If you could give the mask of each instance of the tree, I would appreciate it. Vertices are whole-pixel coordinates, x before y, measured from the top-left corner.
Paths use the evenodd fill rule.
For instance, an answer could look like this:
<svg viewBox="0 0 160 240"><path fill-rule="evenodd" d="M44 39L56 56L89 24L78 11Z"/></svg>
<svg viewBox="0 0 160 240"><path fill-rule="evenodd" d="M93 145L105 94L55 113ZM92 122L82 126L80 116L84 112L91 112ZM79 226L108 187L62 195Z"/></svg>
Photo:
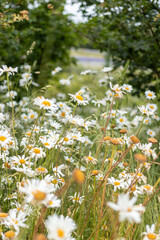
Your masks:
<svg viewBox="0 0 160 240"><path fill-rule="evenodd" d="M115 68L125 65L129 59L129 66L128 77L132 85L137 88L138 93L146 88L149 88L158 92L160 84L159 77L160 79L160 60L159 56L160 52L160 5L159 1L153 0L140 0L136 1L124 0L108 0L104 1L96 0L78 0L80 1L73 0L73 2L80 2L81 6L80 9L88 19L87 23L81 25L81 30L90 40L94 47L106 52L112 56ZM91 5L94 10L89 14L87 10Z"/></svg>
<svg viewBox="0 0 160 240"><path fill-rule="evenodd" d="M40 71L39 82L41 86L46 84L46 80L53 68L59 64L69 64L72 60L69 55L69 49L76 45L76 35L69 23L68 15L63 13L65 0L58 1L58 0L45 1L39 0L36 1L32 0L11 0L7 1L1 0L0 5L1 12L0 15L0 60L0 65L5 64L15 67L25 63L24 62L31 64L35 63L35 69ZM34 49L31 54L27 55L27 52L32 44Z"/></svg>

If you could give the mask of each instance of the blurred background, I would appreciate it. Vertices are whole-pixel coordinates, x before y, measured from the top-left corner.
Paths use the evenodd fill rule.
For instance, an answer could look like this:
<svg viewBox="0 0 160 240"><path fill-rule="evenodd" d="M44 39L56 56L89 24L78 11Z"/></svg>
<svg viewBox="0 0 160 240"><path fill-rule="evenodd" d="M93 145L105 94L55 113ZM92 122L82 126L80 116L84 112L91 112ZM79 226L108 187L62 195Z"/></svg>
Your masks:
<svg viewBox="0 0 160 240"><path fill-rule="evenodd" d="M4 64L14 67L27 64L32 65L32 78L42 87L48 83L53 85L57 79L51 73L56 67L60 66L65 72L79 74L81 71L89 69L98 71L104 67L112 67L113 71L123 71L125 68L125 76L122 77L123 82L131 84L134 88L133 94L139 97L141 93L148 89L155 91L160 99L159 91L160 89L160 60L159 56L160 50L160 1L156 0L122 1L124 0L60 0L16 0L8 1L0 0L0 65ZM19 73L22 73L20 69Z"/></svg>

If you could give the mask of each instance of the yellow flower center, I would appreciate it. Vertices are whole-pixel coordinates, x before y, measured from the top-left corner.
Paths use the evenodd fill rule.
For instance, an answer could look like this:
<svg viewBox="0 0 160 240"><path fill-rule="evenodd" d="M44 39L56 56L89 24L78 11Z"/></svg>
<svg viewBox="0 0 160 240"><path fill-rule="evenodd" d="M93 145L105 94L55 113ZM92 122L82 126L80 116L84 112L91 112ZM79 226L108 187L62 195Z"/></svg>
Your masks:
<svg viewBox="0 0 160 240"><path fill-rule="evenodd" d="M64 231L60 229L57 230L58 237L63 238L64 236Z"/></svg>
<svg viewBox="0 0 160 240"><path fill-rule="evenodd" d="M38 201L43 201L46 197L46 193L42 192L43 191L36 190L35 192L33 191L32 193L34 197L34 199L36 199Z"/></svg>
<svg viewBox="0 0 160 240"><path fill-rule="evenodd" d="M49 146L49 143L45 142L44 144L45 146Z"/></svg>
<svg viewBox="0 0 160 240"><path fill-rule="evenodd" d="M19 163L24 164L25 164L25 160L23 159L21 159L20 158Z"/></svg>
<svg viewBox="0 0 160 240"><path fill-rule="evenodd" d="M34 153L39 154L40 153L40 149L36 148L33 150Z"/></svg>
<svg viewBox="0 0 160 240"><path fill-rule="evenodd" d="M142 174L140 173L138 173L137 176L142 176Z"/></svg>
<svg viewBox="0 0 160 240"><path fill-rule="evenodd" d="M0 213L0 218L5 218L9 215L7 213Z"/></svg>
<svg viewBox="0 0 160 240"><path fill-rule="evenodd" d="M57 184L58 181L55 179L53 179L52 182L53 184Z"/></svg>
<svg viewBox="0 0 160 240"><path fill-rule="evenodd" d="M145 189L150 190L151 188L151 186L147 185L144 186Z"/></svg>
<svg viewBox="0 0 160 240"><path fill-rule="evenodd" d="M5 141L6 139L6 137L4 136L0 136L0 141Z"/></svg>
<svg viewBox="0 0 160 240"><path fill-rule="evenodd" d="M150 234L147 234L148 239L154 240L155 238L156 240L156 235L152 233L148 233Z"/></svg>
<svg viewBox="0 0 160 240"><path fill-rule="evenodd" d="M40 171L45 172L46 169L42 167L38 167L37 170Z"/></svg>
<svg viewBox="0 0 160 240"><path fill-rule="evenodd" d="M76 97L78 100L83 101L83 97L80 95L76 95Z"/></svg>
<svg viewBox="0 0 160 240"><path fill-rule="evenodd" d="M65 136L64 141L68 142L66 141L68 141L70 140L66 137Z"/></svg>
<svg viewBox="0 0 160 240"><path fill-rule="evenodd" d="M122 122L124 121L123 118L120 118L119 121Z"/></svg>
<svg viewBox="0 0 160 240"><path fill-rule="evenodd" d="M148 96L151 97L154 95L152 93L148 93Z"/></svg>
<svg viewBox="0 0 160 240"><path fill-rule="evenodd" d="M24 115L24 119L27 119L26 115L25 117Z"/></svg>
<svg viewBox="0 0 160 240"><path fill-rule="evenodd" d="M133 210L130 208L128 208L127 211L130 212Z"/></svg>
<svg viewBox="0 0 160 240"><path fill-rule="evenodd" d="M125 87L126 90L129 90L129 87Z"/></svg>
<svg viewBox="0 0 160 240"><path fill-rule="evenodd" d="M90 161L94 160L93 159L93 157L89 156L86 158Z"/></svg>
<svg viewBox="0 0 160 240"><path fill-rule="evenodd" d="M50 207L53 203L52 201L49 201L49 202Z"/></svg>
<svg viewBox="0 0 160 240"><path fill-rule="evenodd" d="M11 220L16 224L18 224L18 221L14 219Z"/></svg>
<svg viewBox="0 0 160 240"><path fill-rule="evenodd" d="M80 200L79 197L74 197L73 200L75 201L79 201Z"/></svg>
<svg viewBox="0 0 160 240"><path fill-rule="evenodd" d="M4 235L6 238L10 238L10 239L14 237L15 237L15 232L11 230L6 232L5 231Z"/></svg>
<svg viewBox="0 0 160 240"><path fill-rule="evenodd" d="M136 188L134 184L132 188L131 186L131 190L132 192L136 191Z"/></svg>
<svg viewBox="0 0 160 240"><path fill-rule="evenodd" d="M120 185L120 182L116 181L114 183L115 187L116 186Z"/></svg>
<svg viewBox="0 0 160 240"><path fill-rule="evenodd" d="M76 136L72 136L72 138L78 139L78 137Z"/></svg>
<svg viewBox="0 0 160 240"><path fill-rule="evenodd" d="M94 175L98 175L99 171L97 170L93 170L92 173Z"/></svg>
<svg viewBox="0 0 160 240"><path fill-rule="evenodd" d="M33 113L30 117L31 119L35 117L34 116Z"/></svg>
<svg viewBox="0 0 160 240"><path fill-rule="evenodd" d="M46 106L47 108L47 106L50 107L51 105L52 104L48 101L46 100L41 103Z"/></svg>
<svg viewBox="0 0 160 240"><path fill-rule="evenodd" d="M65 112L62 112L61 115L63 117L65 117L66 113L65 115Z"/></svg>

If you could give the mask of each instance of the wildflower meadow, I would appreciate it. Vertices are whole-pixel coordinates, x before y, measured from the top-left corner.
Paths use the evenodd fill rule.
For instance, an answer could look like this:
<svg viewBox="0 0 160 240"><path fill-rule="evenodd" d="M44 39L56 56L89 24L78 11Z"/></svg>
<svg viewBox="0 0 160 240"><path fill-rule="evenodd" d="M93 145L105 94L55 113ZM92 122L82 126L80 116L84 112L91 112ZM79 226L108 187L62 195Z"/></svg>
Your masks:
<svg viewBox="0 0 160 240"><path fill-rule="evenodd" d="M20 68L3 65L0 69L0 75L4 80L0 90L2 94L0 106L0 132L1 194L0 214L1 226L1 238L6 240L11 239L58 240L85 239L142 239L147 240L160 239L159 224L159 181L159 145L156 136L156 130L159 125L159 118L157 114L156 94L148 89L142 97L143 104L134 106L125 100L131 97L133 87L128 84L119 85L114 79L111 67L104 68L96 72L92 70L83 71L77 77L81 83L86 83L77 91L73 93L67 92L76 80L71 76L65 79L60 77L63 70L60 66L52 71L52 78L58 78L62 91L57 93L56 97L51 96L54 86L47 86L32 93L32 87L38 87L38 83L32 82L31 67L26 64ZM19 78L17 88L25 88L26 94L18 101L17 96L17 91L11 86L15 77ZM98 90L88 88L87 79L93 78ZM98 91L103 92L105 97L97 98ZM104 75L102 79L98 79L98 74Z"/></svg>
<svg viewBox="0 0 160 240"><path fill-rule="evenodd" d="M141 0L135 1L119 0L0 0L0 240L160 240L160 77L160 0Z"/></svg>

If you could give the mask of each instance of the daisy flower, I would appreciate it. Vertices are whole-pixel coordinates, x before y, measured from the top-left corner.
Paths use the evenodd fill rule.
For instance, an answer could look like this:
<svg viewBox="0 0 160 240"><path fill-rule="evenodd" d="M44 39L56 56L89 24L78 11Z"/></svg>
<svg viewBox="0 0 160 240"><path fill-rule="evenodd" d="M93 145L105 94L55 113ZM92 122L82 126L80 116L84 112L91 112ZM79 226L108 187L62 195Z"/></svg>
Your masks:
<svg viewBox="0 0 160 240"><path fill-rule="evenodd" d="M30 111L28 115L28 118L31 120L35 120L38 116L37 112L33 111Z"/></svg>
<svg viewBox="0 0 160 240"><path fill-rule="evenodd" d="M122 89L125 91L130 93L133 89L133 87L131 85L127 84L123 84Z"/></svg>
<svg viewBox="0 0 160 240"><path fill-rule="evenodd" d="M148 109L148 107L143 105L137 108L140 110L140 111L142 115L146 115L149 116L154 114L154 111L150 109Z"/></svg>
<svg viewBox="0 0 160 240"><path fill-rule="evenodd" d="M74 159L72 157L64 156L64 159L69 162L73 163L74 161Z"/></svg>
<svg viewBox="0 0 160 240"><path fill-rule="evenodd" d="M41 158L46 156L46 155L42 148L35 147L36 148L32 148L30 151L30 154L31 158L35 158L36 159Z"/></svg>
<svg viewBox="0 0 160 240"><path fill-rule="evenodd" d="M26 180L28 181L24 183L23 191L26 195L25 200L27 203L38 204L38 205L41 204L48 205L49 200L53 197L54 197L53 193L55 190L56 189L50 186L50 185L45 182L47 181L37 179L33 179L31 180Z"/></svg>
<svg viewBox="0 0 160 240"><path fill-rule="evenodd" d="M60 67L56 67L51 73L52 75L56 75L55 74L60 72L61 70L62 72L62 68Z"/></svg>
<svg viewBox="0 0 160 240"><path fill-rule="evenodd" d="M153 130L149 129L147 131L147 135L148 135L152 137L154 137L156 134Z"/></svg>
<svg viewBox="0 0 160 240"><path fill-rule="evenodd" d="M71 239L71 235L74 230L76 229L76 225L74 221L70 218L67 215L66 219L62 214L61 216L57 216L56 214L49 216L47 220L45 221L46 227L48 231L48 239L51 240L66 240Z"/></svg>
<svg viewBox="0 0 160 240"><path fill-rule="evenodd" d="M55 143L51 137L50 138L44 137L42 138L40 138L40 140L45 148L46 148L50 149L54 147L56 142Z"/></svg>
<svg viewBox="0 0 160 240"><path fill-rule="evenodd" d="M12 139L12 138L8 132L7 130L2 131L4 130L0 130L0 146L5 147Z"/></svg>
<svg viewBox="0 0 160 240"><path fill-rule="evenodd" d="M11 159L12 163L11 161L12 164L21 165L21 164L24 165L22 164L30 165L30 162L28 161L29 157L25 157L25 155L19 156L20 155L16 156L11 157Z"/></svg>
<svg viewBox="0 0 160 240"><path fill-rule="evenodd" d="M69 86L71 84L70 79L60 79L59 82L62 86L63 85Z"/></svg>
<svg viewBox="0 0 160 240"><path fill-rule="evenodd" d="M61 170L66 169L67 165L63 164L62 165L54 167L53 169L53 173L54 172L56 176L61 177L62 176L63 178L64 175Z"/></svg>
<svg viewBox="0 0 160 240"><path fill-rule="evenodd" d="M84 198L84 196L81 196L81 198L79 192L78 194L76 193L75 192L74 196L69 196L69 197L75 205L75 203L77 203L81 204L83 202Z"/></svg>
<svg viewBox="0 0 160 240"><path fill-rule="evenodd" d="M3 73L7 72L9 76L10 75L14 75L15 72L18 72L18 67L14 68L10 67L5 66L7 65L2 65L2 68L0 68L0 77Z"/></svg>
<svg viewBox="0 0 160 240"><path fill-rule="evenodd" d="M148 184L146 185L144 185L140 187L143 193L147 193L149 195L153 194L153 190L155 190L152 188L154 187Z"/></svg>
<svg viewBox="0 0 160 240"><path fill-rule="evenodd" d="M148 225L146 225L146 232L141 233L144 235L145 235L143 239L144 240L159 240L160 238L160 234L156 234L155 231L155 224L152 224L151 227Z"/></svg>
<svg viewBox="0 0 160 240"><path fill-rule="evenodd" d="M124 92L121 90L123 88L121 87L117 84L113 86L112 87L112 83L110 81L110 86L111 90L115 93L115 97L123 98L122 97Z"/></svg>
<svg viewBox="0 0 160 240"><path fill-rule="evenodd" d="M102 70L102 72L106 73L112 71L113 69L113 67L104 67Z"/></svg>
<svg viewBox="0 0 160 240"><path fill-rule="evenodd" d="M10 94L8 91L7 94L6 93L5 97L10 98L10 97L14 99L17 95L17 92L15 91L10 91Z"/></svg>
<svg viewBox="0 0 160 240"><path fill-rule="evenodd" d="M88 104L88 100L86 100L83 96L82 98L81 94L76 93L78 94L73 95L75 94L69 94L69 95L73 101L77 102L79 106L80 105L84 105Z"/></svg>
<svg viewBox="0 0 160 240"><path fill-rule="evenodd" d="M151 111L155 112L158 108L156 104L152 104L148 103L146 106L146 108L150 111Z"/></svg>
<svg viewBox="0 0 160 240"><path fill-rule="evenodd" d="M145 91L145 95L147 99L155 99L156 97L155 93L153 91L147 90L149 91Z"/></svg>
<svg viewBox="0 0 160 240"><path fill-rule="evenodd" d="M3 113L0 113L0 123L4 123L3 122L5 119L5 117Z"/></svg>
<svg viewBox="0 0 160 240"><path fill-rule="evenodd" d="M95 158L91 156L91 152L90 151L89 156L84 157L84 159L87 163L88 164L89 163L96 164L98 160Z"/></svg>
<svg viewBox="0 0 160 240"><path fill-rule="evenodd" d="M18 213L17 209L11 209L9 212L9 214L5 221L4 222L5 225L9 227L12 226L13 226L16 231L18 231L20 227L24 227L28 226L24 223L27 219L26 220L26 215L21 209Z"/></svg>
<svg viewBox="0 0 160 240"><path fill-rule="evenodd" d="M19 231L8 230L10 231L6 231L4 234L3 232L1 233L2 239L3 240L12 240L16 239L17 235L18 237Z"/></svg>
<svg viewBox="0 0 160 240"><path fill-rule="evenodd" d="M135 196L139 196L137 195L142 194L140 187L139 187L134 184L129 190L129 193L131 193ZM132 184L131 183L131 182L130 180L128 185Z"/></svg>
<svg viewBox="0 0 160 240"><path fill-rule="evenodd" d="M101 173L100 172L97 176L96 174L96 179L99 180L101 180L102 181L104 177L105 176Z"/></svg>
<svg viewBox="0 0 160 240"><path fill-rule="evenodd" d="M115 177L110 177L112 178L108 178L108 182L110 182L107 184L110 184L114 186L114 191L116 191L118 189L126 187L125 186L124 180L122 179L119 180L114 178Z"/></svg>
<svg viewBox="0 0 160 240"><path fill-rule="evenodd" d="M35 172L38 174L45 174L49 171L45 168L40 166L39 167L35 169Z"/></svg>
<svg viewBox="0 0 160 240"><path fill-rule="evenodd" d="M37 105L41 108L39 109L44 109L49 110L47 109L54 111L58 110L57 109L57 106L55 105L53 100L47 99L46 99L42 96L40 97L38 97L34 99L34 105Z"/></svg>
<svg viewBox="0 0 160 240"><path fill-rule="evenodd" d="M119 211L119 220L122 221L127 220L131 223L136 222L136 223L140 223L141 221L141 217L140 213L142 209L139 207L140 208L136 208L134 205L137 200L136 196L131 199L129 199L129 195L127 194L121 194L118 196L118 200L117 204L110 202L108 202L108 206L112 208L113 210L118 211Z"/></svg>

